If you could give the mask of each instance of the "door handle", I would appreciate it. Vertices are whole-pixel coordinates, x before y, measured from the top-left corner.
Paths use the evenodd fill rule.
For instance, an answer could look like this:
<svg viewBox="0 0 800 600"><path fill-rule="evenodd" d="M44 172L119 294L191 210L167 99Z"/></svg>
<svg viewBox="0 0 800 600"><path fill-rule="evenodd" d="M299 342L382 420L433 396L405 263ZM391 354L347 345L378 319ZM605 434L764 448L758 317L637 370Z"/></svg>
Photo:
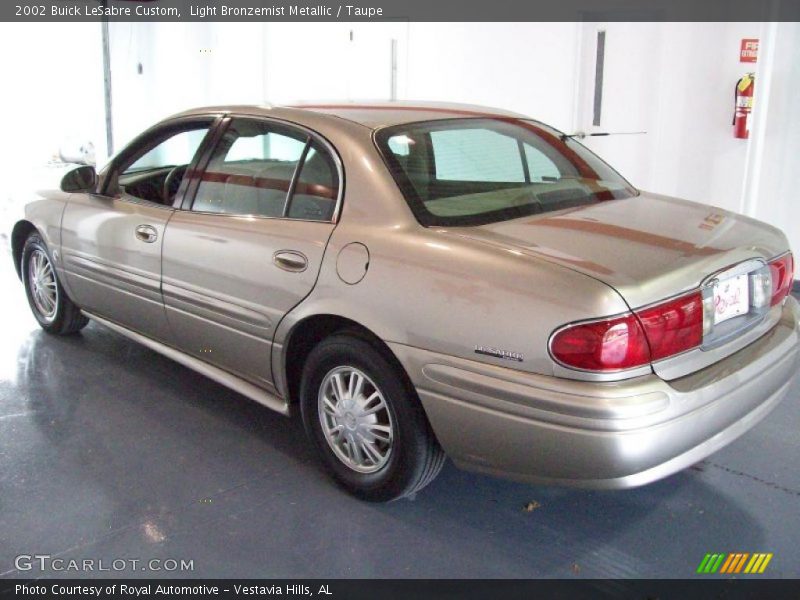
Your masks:
<svg viewBox="0 0 800 600"><path fill-rule="evenodd" d="M155 228L149 225L138 225L135 230L135 235L138 240L148 243L152 243L156 241L158 237L158 234Z"/></svg>
<svg viewBox="0 0 800 600"><path fill-rule="evenodd" d="M284 270L292 272L300 272L305 271L308 265L308 260L305 255L296 251L287 250L285 251L278 251L273 256L273 261L275 265Z"/></svg>

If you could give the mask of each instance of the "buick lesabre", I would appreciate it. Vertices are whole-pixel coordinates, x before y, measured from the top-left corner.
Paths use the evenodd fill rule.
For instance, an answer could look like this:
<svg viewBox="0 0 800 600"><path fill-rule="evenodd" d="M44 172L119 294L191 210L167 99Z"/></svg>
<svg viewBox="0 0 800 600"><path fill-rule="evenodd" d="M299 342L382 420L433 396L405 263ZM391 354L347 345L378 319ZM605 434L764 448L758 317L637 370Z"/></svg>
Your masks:
<svg viewBox="0 0 800 600"><path fill-rule="evenodd" d="M385 501L413 494L435 478L448 455L461 468L533 482L601 488L626 488L654 482L698 462L747 431L780 402L799 368L798 303L789 295L795 266L786 237L777 228L718 208L639 191L573 137L519 114L481 107L424 103L351 104L296 106L227 106L191 110L160 122L129 144L98 174L86 165L66 173L59 189L39 192L12 231L13 256L35 318L49 334L76 334L91 319L284 414L298 411L321 461L339 484L362 499Z"/></svg>

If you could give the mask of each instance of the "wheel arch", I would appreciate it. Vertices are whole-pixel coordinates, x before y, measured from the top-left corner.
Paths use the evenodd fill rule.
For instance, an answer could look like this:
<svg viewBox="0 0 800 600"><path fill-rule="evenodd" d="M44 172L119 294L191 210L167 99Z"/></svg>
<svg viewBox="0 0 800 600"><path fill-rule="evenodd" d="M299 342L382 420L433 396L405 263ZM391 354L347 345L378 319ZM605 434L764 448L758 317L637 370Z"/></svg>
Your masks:
<svg viewBox="0 0 800 600"><path fill-rule="evenodd" d="M11 236L11 247L15 270L19 278L22 279L21 264L22 254L26 239L33 233L38 231L35 225L29 221L24 219L19 221L14 225Z"/></svg>
<svg viewBox="0 0 800 600"><path fill-rule="evenodd" d="M367 327L349 318L340 315L327 313L306 316L295 324L287 335L280 367L289 404L297 404L299 397L300 380L305 361L312 349L323 340L336 334L345 333L360 338L368 343L396 368L409 392L416 395L416 391L403 365L388 345L376 334Z"/></svg>

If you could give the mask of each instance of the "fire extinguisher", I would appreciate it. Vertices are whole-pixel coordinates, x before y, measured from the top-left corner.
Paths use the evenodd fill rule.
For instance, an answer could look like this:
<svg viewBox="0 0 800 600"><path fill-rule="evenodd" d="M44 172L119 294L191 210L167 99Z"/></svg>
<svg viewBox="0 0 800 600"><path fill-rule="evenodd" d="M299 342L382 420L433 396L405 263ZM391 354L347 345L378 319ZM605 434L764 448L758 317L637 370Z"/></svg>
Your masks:
<svg viewBox="0 0 800 600"><path fill-rule="evenodd" d="M747 73L737 81L735 88L735 108L733 120L734 134L734 138L745 139L749 138L750 126L749 120L752 112L755 83L755 77L754 73Z"/></svg>

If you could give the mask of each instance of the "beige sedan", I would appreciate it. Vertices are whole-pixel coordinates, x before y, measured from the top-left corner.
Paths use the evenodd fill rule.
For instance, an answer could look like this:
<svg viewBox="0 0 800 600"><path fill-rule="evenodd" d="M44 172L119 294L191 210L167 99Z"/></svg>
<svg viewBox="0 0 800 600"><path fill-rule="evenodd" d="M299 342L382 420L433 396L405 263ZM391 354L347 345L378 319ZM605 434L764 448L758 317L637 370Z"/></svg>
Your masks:
<svg viewBox="0 0 800 600"><path fill-rule="evenodd" d="M415 493L435 478L447 455L462 468L534 482L605 488L634 487L665 477L706 457L753 426L783 398L799 365L798 303L789 295L794 268L786 237L774 227L717 208L641 192L573 138L525 116L493 109L458 105L386 103L282 107L228 106L191 110L160 122L123 149L99 175L89 166L67 173L59 190L43 191L29 202L11 237L14 258L33 312L45 331L73 335L92 319L287 415L298 410L321 460L338 483L361 498L382 502Z"/></svg>

